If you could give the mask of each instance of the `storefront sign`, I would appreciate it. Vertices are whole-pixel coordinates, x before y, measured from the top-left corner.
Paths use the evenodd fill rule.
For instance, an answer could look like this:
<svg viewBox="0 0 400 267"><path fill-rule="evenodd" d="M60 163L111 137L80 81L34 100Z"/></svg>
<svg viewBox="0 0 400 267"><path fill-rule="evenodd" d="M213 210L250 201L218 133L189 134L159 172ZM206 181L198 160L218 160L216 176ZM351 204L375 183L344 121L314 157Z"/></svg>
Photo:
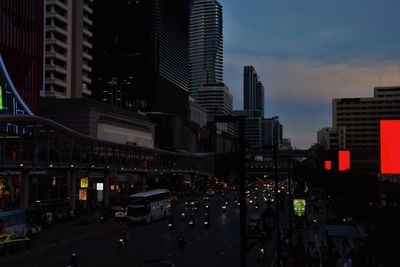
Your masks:
<svg viewBox="0 0 400 267"><path fill-rule="evenodd" d="M400 120L381 120L380 123L380 168L382 174L400 174L400 124Z"/></svg>
<svg viewBox="0 0 400 267"><path fill-rule="evenodd" d="M80 188L88 188L89 180L89 178L88 177L84 177L80 179Z"/></svg>
<svg viewBox="0 0 400 267"><path fill-rule="evenodd" d="M332 162L330 160L326 160L325 163L325 170L331 170L332 166Z"/></svg>
<svg viewBox="0 0 400 267"><path fill-rule="evenodd" d="M87 189L79 189L79 200L86 201L87 199Z"/></svg>
<svg viewBox="0 0 400 267"><path fill-rule="evenodd" d="M306 200L304 199L293 199L293 203L294 211L295 216L299 216L300 217L305 215L306 205Z"/></svg>
<svg viewBox="0 0 400 267"><path fill-rule="evenodd" d="M97 191L103 190L104 184L102 183L97 183L96 186Z"/></svg>
<svg viewBox="0 0 400 267"><path fill-rule="evenodd" d="M338 154L339 158L339 171L344 171L350 169L350 151L348 150L339 150Z"/></svg>

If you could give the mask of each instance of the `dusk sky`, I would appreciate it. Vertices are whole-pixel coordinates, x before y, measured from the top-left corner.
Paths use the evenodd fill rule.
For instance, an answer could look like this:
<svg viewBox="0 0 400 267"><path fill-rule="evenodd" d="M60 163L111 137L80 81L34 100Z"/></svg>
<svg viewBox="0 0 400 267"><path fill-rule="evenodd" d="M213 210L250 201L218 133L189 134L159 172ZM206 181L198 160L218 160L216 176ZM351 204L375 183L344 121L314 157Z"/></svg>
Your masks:
<svg viewBox="0 0 400 267"><path fill-rule="evenodd" d="M265 108L267 117L278 115L284 127L284 137L289 137L296 148L308 148L312 143L316 143L316 134L318 129L332 126L331 104L332 98L373 96L373 87L378 86L380 76L382 86L400 84L400 25L399 18L400 0L225 0L220 0L223 6L224 26L224 81L230 89L234 97L234 109L241 109L243 105L243 65L254 65L265 88Z"/></svg>

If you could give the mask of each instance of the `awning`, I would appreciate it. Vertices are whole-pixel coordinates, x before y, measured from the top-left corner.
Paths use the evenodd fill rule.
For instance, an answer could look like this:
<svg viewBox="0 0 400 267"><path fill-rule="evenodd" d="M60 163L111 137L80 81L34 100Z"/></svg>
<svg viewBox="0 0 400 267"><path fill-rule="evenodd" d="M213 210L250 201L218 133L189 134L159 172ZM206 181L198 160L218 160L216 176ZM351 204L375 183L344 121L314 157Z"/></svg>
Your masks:
<svg viewBox="0 0 400 267"><path fill-rule="evenodd" d="M364 237L362 233L358 228L354 226L344 225L326 225L328 236L344 237L357 238L362 238Z"/></svg>

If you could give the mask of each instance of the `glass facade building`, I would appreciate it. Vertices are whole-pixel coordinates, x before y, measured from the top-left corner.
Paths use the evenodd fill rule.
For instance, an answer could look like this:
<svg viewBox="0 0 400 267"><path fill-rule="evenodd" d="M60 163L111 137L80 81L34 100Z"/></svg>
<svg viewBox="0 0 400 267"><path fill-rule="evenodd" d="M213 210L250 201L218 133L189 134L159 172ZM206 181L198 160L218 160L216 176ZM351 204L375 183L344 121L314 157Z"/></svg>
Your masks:
<svg viewBox="0 0 400 267"><path fill-rule="evenodd" d="M223 82L223 41L222 6L215 0L191 0L190 17L190 46L189 50L190 60L190 88L192 94L201 86L212 84L219 84Z"/></svg>
<svg viewBox="0 0 400 267"><path fill-rule="evenodd" d="M107 1L93 1L93 47L94 51L93 64L93 96L100 101L116 106L136 111L153 112L161 112L175 114L185 118L188 116L189 62L189 2L184 0L173 0L169 1L155 0L148 0L128 1L116 0L111 2Z"/></svg>
<svg viewBox="0 0 400 267"><path fill-rule="evenodd" d="M2 0L0 3L0 54L1 54L10 77L18 91L24 101L34 113L38 110L40 91L43 87L43 49L44 5L43 0Z"/></svg>

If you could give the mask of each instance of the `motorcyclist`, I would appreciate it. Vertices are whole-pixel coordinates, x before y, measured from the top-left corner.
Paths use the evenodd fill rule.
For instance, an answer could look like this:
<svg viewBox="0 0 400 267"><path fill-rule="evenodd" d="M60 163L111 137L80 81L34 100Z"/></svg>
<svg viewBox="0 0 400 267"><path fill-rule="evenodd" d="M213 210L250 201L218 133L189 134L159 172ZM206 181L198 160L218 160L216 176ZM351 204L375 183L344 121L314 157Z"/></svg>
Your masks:
<svg viewBox="0 0 400 267"><path fill-rule="evenodd" d="M195 223L195 218L192 214L189 219L189 225L191 225L191 227L194 227L196 222ZM193 223L190 223L191 222Z"/></svg>
<svg viewBox="0 0 400 267"><path fill-rule="evenodd" d="M77 259L77 254L75 253L74 252L71 256L71 258L69 262L69 266L73 267L77 267L79 266L78 257Z"/></svg>
<svg viewBox="0 0 400 267"><path fill-rule="evenodd" d="M175 225L175 221L173 216L170 216L169 218L168 225L170 229L174 228Z"/></svg>
<svg viewBox="0 0 400 267"><path fill-rule="evenodd" d="M128 246L128 242L129 238L128 233L126 231L122 231L120 235L120 239L122 239L124 241L125 245L126 248Z"/></svg>
<svg viewBox="0 0 400 267"><path fill-rule="evenodd" d="M184 236L182 231L180 231L178 235L178 247L180 251L183 251L184 250L185 242Z"/></svg>

